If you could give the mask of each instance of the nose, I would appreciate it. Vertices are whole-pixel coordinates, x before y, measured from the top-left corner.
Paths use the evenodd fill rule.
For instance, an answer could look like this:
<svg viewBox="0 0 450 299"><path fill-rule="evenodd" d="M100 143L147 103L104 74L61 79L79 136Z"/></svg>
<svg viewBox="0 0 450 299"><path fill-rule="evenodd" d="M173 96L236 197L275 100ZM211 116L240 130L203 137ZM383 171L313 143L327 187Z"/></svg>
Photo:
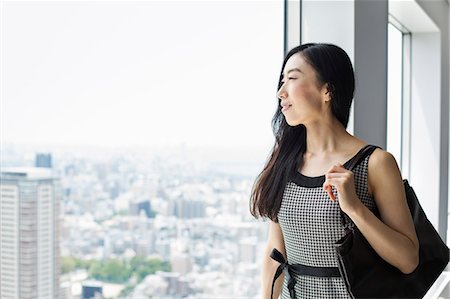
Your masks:
<svg viewBox="0 0 450 299"><path fill-rule="evenodd" d="M280 99L285 99L286 97L286 92L284 88L284 86L281 86L277 93L277 97Z"/></svg>

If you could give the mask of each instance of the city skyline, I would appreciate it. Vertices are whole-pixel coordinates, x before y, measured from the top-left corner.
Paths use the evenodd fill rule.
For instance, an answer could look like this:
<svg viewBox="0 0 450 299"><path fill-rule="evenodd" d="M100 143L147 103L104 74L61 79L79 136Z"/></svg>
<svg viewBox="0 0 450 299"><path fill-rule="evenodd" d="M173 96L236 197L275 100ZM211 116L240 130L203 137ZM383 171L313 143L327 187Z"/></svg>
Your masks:
<svg viewBox="0 0 450 299"><path fill-rule="evenodd" d="M127 294L134 298L162 298L178 298L182 295L190 295L184 298L215 298L219 295L234 299L237 294L257 298L259 280L257 275L258 265L262 252L258 250L264 243L268 228L262 221L253 219L248 210L248 199L254 177L241 172L227 173L210 163L209 159L203 159L204 166L199 164L197 158L181 150L170 154L170 160L157 155L150 157L142 157L131 155L117 155L99 160L88 153L68 152L54 154L38 153L34 155L34 166L29 165L28 154L12 148L8 157L13 164L27 167L2 167L2 178L12 173L21 178L24 172L31 178L47 173L58 179L58 187L54 193L61 205L61 222L61 227L55 230L62 232L60 246L61 257L60 298L85 299L84 293L94 292L95 287L108 298L122 298ZM3 207L2 215L12 214L10 193L3 192L1 198ZM14 201L15 205L21 207L27 198L19 194ZM2 190L13 189L14 185L2 179ZM34 248L37 242L28 245ZM6 273L5 280L11 279ZM9 250L12 254L19 251ZM20 227L14 223L12 227Z"/></svg>

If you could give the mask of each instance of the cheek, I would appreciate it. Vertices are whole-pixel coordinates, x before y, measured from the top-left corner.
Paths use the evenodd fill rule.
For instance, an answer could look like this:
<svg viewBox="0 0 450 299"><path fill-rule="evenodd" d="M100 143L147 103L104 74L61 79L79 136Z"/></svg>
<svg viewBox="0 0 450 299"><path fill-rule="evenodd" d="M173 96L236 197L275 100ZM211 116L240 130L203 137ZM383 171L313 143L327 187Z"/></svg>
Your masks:
<svg viewBox="0 0 450 299"><path fill-rule="evenodd" d="M317 90L310 85L312 84L299 83L292 92L296 95L295 96L296 102L307 102L312 104L315 103L318 95Z"/></svg>

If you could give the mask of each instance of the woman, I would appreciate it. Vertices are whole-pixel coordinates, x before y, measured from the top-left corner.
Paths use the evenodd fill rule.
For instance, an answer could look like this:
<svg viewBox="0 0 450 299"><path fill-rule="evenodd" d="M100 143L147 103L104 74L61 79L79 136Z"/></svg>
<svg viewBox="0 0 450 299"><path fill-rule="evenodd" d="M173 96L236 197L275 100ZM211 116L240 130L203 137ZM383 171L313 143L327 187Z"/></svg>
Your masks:
<svg viewBox="0 0 450 299"><path fill-rule="evenodd" d="M333 244L345 234L341 224L339 207L359 229L377 253L386 261L404 273L412 273L418 264L418 241L407 203L401 175L395 159L390 153L378 148L364 159L351 172L345 168L361 149L367 146L366 142L346 132L355 84L353 67L347 54L340 47L330 44L309 43L296 47L289 51L283 62L277 93L278 107L272 121L273 130L276 140L269 159L253 187L250 202L252 216L270 218L268 241L263 259L262 274L262 298L271 298L272 281L279 263L269 256L274 248L282 254L289 264L301 264L313 267L338 267ZM349 298L342 278L330 276L319 277L293 275L294 283L288 288L289 279L283 274L275 281L273 297L277 299L281 291L281 298Z"/></svg>

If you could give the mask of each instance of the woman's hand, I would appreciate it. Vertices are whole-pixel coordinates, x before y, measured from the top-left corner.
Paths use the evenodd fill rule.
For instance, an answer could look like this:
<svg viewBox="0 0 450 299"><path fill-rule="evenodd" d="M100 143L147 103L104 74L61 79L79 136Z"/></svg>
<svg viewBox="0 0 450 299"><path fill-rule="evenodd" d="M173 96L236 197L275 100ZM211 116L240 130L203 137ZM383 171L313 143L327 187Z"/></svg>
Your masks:
<svg viewBox="0 0 450 299"><path fill-rule="evenodd" d="M349 212L353 211L362 204L357 195L356 192L354 180L354 175L352 171L348 170L341 164L336 164L328 170L328 171L325 175L325 181L323 185L324 192L327 192L331 200L334 201L336 198L333 192L332 187L334 186L337 191L339 202L340 207L344 213L348 214Z"/></svg>

